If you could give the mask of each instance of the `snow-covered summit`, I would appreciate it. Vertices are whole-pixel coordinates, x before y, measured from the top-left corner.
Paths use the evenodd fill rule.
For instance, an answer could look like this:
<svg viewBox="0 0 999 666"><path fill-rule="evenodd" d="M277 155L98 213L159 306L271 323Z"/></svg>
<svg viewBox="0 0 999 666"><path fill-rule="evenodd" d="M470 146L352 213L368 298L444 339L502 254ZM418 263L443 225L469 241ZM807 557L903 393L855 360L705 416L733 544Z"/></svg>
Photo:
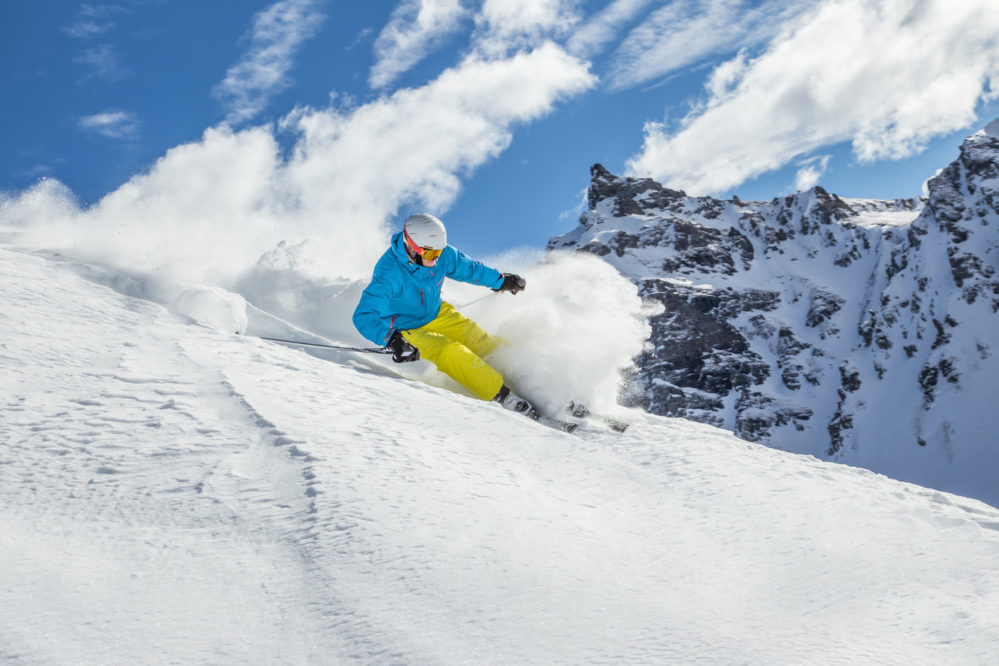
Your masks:
<svg viewBox="0 0 999 666"><path fill-rule="evenodd" d="M999 325L999 138L981 131L965 140L958 159L929 181L927 199L881 200L842 198L819 187L763 203L689 196L648 179L618 178L600 165L593 166L588 208L575 230L551 240L549 248L577 250L599 255L639 285L642 295L665 304L664 313L653 318L653 346L641 359L641 371L632 400L653 413L690 418L732 430L743 437L785 449L863 466L889 475L999 503L999 490L990 471L999 467L999 449L993 435L999 424L990 404L999 376L995 333Z"/></svg>
<svg viewBox="0 0 999 666"><path fill-rule="evenodd" d="M594 430L579 438L547 429L495 406L397 377L389 369L347 352L311 355L253 338L253 316L246 337L206 328L155 303L117 292L84 276L127 290L130 280L96 276L88 266L0 249L0 571L0 662L21 664L76 663L292 664L821 663L984 664L999 650L999 511L979 502L890 480L872 473L747 443L711 426L640 414L625 435ZM227 317L233 302L218 300L219 317Z"/></svg>

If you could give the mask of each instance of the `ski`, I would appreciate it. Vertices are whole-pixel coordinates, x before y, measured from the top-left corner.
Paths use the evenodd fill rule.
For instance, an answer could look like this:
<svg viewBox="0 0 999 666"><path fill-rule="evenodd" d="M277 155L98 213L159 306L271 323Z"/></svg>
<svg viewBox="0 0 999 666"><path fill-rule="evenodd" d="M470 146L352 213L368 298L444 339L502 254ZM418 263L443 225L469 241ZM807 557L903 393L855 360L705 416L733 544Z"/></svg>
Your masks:
<svg viewBox="0 0 999 666"><path fill-rule="evenodd" d="M573 433L577 428L579 423L568 420L555 417L544 416L533 407L529 407L527 411L510 410L514 413L522 415L531 420L547 427L567 433ZM528 401L524 401L524 405L529 405Z"/></svg>
<svg viewBox="0 0 999 666"><path fill-rule="evenodd" d="M570 433L575 432L579 425L579 423L565 420L541 416L535 419L538 423L563 432Z"/></svg>
<svg viewBox="0 0 999 666"><path fill-rule="evenodd" d="M570 401L566 409L567 413L575 418L582 419L588 419L596 421L606 426L616 432L622 433L626 431L630 424L621 421L604 415L598 414L593 412L583 404L575 401Z"/></svg>

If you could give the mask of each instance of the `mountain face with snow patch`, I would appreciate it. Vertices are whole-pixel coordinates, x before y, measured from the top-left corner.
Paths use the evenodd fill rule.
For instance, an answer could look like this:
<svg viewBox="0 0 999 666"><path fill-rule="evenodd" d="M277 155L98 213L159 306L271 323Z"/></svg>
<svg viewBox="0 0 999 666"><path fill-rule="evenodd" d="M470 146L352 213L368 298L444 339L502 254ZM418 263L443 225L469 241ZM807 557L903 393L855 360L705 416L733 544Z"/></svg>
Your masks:
<svg viewBox="0 0 999 666"><path fill-rule="evenodd" d="M991 408L999 370L999 122L965 140L958 158L929 181L926 199L870 200L840 198L819 187L763 203L689 196L648 179L622 178L594 164L588 204L576 230L551 240L548 248L596 253L637 284L643 297L663 303L666 311L654 317L651 344L639 359L632 400L652 413L682 417L723 427L746 439L854 465L999 504L999 489L985 469L999 469L999 411Z"/></svg>

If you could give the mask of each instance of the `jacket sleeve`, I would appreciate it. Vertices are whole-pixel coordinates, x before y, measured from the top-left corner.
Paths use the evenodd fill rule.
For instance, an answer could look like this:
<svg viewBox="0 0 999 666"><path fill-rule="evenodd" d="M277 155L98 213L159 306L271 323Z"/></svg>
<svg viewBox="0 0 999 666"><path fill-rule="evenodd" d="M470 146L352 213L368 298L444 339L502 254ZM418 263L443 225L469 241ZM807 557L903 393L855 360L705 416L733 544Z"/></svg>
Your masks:
<svg viewBox="0 0 999 666"><path fill-rule="evenodd" d="M497 270L472 259L455 248L448 246L448 250L453 250L453 264L446 273L446 276L452 279L468 283L480 285L495 289L499 288L503 282L503 277Z"/></svg>
<svg viewBox="0 0 999 666"><path fill-rule="evenodd" d="M377 271L371 282L363 292L353 314L352 320L355 327L366 339L383 346L387 343L394 329L393 325L395 317L391 310L392 287L389 281L379 278Z"/></svg>

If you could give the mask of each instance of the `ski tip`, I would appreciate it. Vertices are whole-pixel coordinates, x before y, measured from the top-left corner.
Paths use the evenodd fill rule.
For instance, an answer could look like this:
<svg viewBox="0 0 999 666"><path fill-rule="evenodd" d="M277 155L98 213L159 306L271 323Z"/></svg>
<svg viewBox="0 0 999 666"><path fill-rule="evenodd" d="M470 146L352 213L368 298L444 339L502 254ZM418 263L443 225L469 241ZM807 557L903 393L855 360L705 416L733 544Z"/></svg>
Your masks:
<svg viewBox="0 0 999 666"><path fill-rule="evenodd" d="M615 432L622 433L628 429L629 424L601 414L594 413L587 407L583 404L577 401L570 401L565 409L571 417L600 423L605 427Z"/></svg>

